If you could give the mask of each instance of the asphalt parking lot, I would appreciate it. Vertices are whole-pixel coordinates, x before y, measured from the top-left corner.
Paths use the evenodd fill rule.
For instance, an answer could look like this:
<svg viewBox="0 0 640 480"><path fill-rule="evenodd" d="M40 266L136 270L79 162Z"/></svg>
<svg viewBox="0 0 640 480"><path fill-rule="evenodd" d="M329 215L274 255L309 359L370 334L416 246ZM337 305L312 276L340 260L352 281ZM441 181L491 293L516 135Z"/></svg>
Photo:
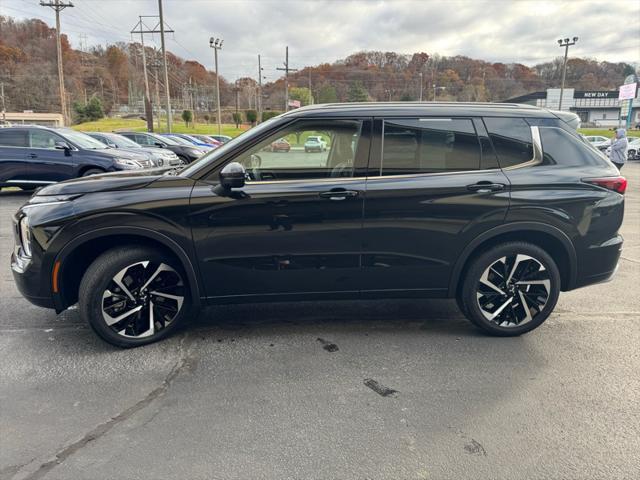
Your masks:
<svg viewBox="0 0 640 480"><path fill-rule="evenodd" d="M554 315L536 331L519 338L500 339L483 336L464 319L451 301L392 301L283 304L215 307L204 311L191 327L166 341L134 350L118 350L98 340L73 309L60 315L31 305L19 296L12 279L8 260L13 246L10 216L28 196L18 192L0 192L0 478L33 479L295 479L516 479L610 479L639 478L640 459L640 162L633 162L622 171L629 180L624 226L625 245L618 273L613 282L563 294Z"/></svg>

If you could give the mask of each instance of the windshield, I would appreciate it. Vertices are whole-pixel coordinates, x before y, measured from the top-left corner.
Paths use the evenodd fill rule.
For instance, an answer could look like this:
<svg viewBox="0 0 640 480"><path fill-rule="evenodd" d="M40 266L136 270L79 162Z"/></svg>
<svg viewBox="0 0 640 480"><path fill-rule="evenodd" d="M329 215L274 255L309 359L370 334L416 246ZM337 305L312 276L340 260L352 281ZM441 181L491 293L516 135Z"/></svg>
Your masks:
<svg viewBox="0 0 640 480"><path fill-rule="evenodd" d="M187 146L193 146L193 143L183 138L175 136L170 136L168 137L163 137L165 138L169 138L169 139L174 141L178 144L184 145Z"/></svg>
<svg viewBox="0 0 640 480"><path fill-rule="evenodd" d="M107 145L83 133L72 130L65 129L58 131L61 135L74 144L79 147L85 149L93 149L93 150L110 148Z"/></svg>
<svg viewBox="0 0 640 480"><path fill-rule="evenodd" d="M172 138L160 135L153 134L149 133L146 134L150 136L160 143L167 145L182 145Z"/></svg>
<svg viewBox="0 0 640 480"><path fill-rule="evenodd" d="M120 148L142 148L142 146L127 138L123 136L115 134L111 134L109 135L105 135L105 138Z"/></svg>
<svg viewBox="0 0 640 480"><path fill-rule="evenodd" d="M249 140L253 137L261 134L272 127L274 123L280 121L280 116L272 118L245 132L223 144L219 147L210 151L192 163L186 168L180 172L180 176L189 177L202 169L213 163L245 141Z"/></svg>

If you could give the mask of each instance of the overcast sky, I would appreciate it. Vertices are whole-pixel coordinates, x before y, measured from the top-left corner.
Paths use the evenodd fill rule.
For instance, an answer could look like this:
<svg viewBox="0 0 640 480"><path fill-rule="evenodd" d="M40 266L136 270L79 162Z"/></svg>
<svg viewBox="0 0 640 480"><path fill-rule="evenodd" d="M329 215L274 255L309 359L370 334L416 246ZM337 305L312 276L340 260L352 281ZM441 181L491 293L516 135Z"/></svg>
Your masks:
<svg viewBox="0 0 640 480"><path fill-rule="evenodd" d="M164 0L165 21L176 33L167 35L167 48L185 59L195 59L212 70L213 56L207 42L210 36L224 37L224 46L220 56L220 74L231 80L244 76L257 77L257 54L262 56L267 82L281 75L274 68L283 66L285 45L289 46L291 68L334 61L360 50L378 50L411 53L422 51L444 55L463 55L491 61L518 62L529 65L550 60L564 52L557 44L557 38L579 36L578 44L570 49L570 55L594 57L600 60L640 62L640 0L579 1L477 0L353 0ZM157 15L158 0L72 0L75 6L62 12L62 31L68 34L74 47L79 48L83 33L89 45L131 40L130 30L136 25L139 15ZM54 11L38 5L38 0L0 0L0 13L18 18L37 17L54 26ZM159 35L149 36L144 40L152 45L159 45ZM153 19L148 19L146 24L153 28Z"/></svg>

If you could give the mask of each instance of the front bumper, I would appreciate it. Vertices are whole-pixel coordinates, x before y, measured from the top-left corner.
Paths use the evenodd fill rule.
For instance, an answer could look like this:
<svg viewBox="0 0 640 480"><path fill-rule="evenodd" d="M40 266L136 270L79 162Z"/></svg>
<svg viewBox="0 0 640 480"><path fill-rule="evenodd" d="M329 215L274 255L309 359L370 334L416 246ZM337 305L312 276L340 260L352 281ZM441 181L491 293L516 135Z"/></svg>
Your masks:
<svg viewBox="0 0 640 480"><path fill-rule="evenodd" d="M31 303L37 306L47 308L55 308L54 302L50 292L43 292L43 275L39 265L32 258L22 257L19 253L13 252L11 259L11 267L15 283L19 292Z"/></svg>

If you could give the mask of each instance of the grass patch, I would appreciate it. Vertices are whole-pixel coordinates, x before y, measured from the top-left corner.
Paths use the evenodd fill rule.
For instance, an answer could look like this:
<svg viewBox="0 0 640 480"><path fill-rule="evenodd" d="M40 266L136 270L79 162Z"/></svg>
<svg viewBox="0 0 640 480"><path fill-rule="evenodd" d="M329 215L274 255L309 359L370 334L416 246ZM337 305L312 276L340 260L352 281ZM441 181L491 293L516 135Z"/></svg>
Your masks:
<svg viewBox="0 0 640 480"><path fill-rule="evenodd" d="M582 134L586 136L603 136L609 138L614 137L614 131L607 128L581 128L577 130ZM631 129L626 132L629 137L640 137L640 130L631 130Z"/></svg>
<svg viewBox="0 0 640 480"><path fill-rule="evenodd" d="M73 129L81 131L94 131L111 132L115 130L121 130L146 131L146 122L139 119L109 118L104 118L97 121L83 123L71 126ZM187 127L183 122L174 122L172 129L174 133L178 133L217 134L217 124L211 124L197 123L192 126ZM234 124L223 124L221 134L234 137L249 129L249 126L242 125L237 129ZM160 130L155 123L155 130L161 133L166 131L166 121L162 121Z"/></svg>

